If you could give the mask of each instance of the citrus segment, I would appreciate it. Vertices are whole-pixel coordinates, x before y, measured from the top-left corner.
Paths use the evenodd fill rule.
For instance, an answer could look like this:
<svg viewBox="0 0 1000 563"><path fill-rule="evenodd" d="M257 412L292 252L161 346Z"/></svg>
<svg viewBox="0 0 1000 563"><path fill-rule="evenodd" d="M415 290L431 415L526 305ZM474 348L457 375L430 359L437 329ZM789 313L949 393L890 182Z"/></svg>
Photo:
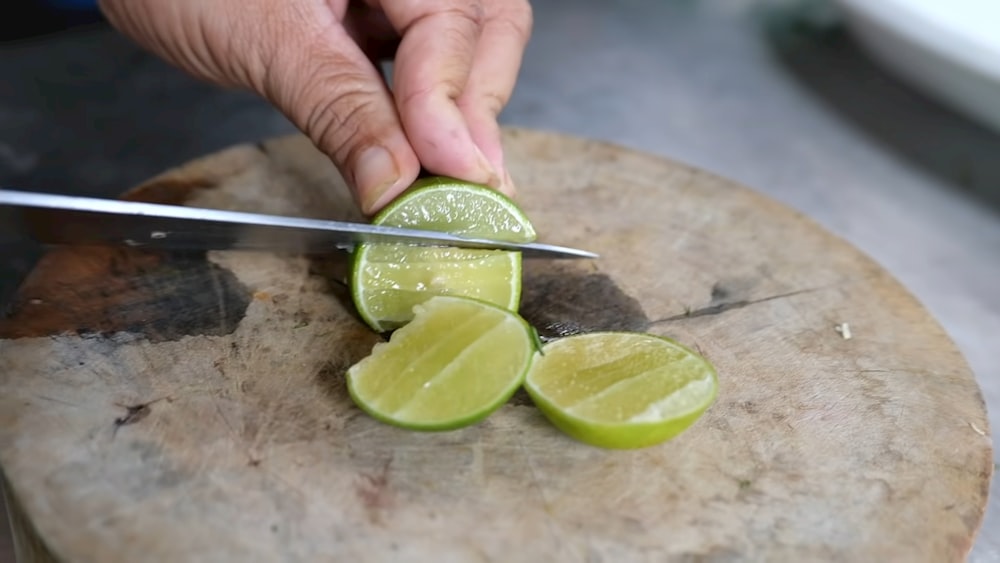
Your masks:
<svg viewBox="0 0 1000 563"><path fill-rule="evenodd" d="M521 256L519 252L379 243L359 245L354 254L351 276L352 299L362 319L376 331L388 331L400 327L412 318L413 307L434 295L457 295L475 298L515 311L519 308L521 284ZM371 221L378 225L437 230L474 238L489 238L512 242L530 242L536 239L536 232L526 216L511 199L488 187L443 177L420 179Z"/></svg>
<svg viewBox="0 0 1000 563"><path fill-rule="evenodd" d="M609 448L635 448L649 446L672 438L692 425L714 401L717 391L717 376L711 364L695 352L667 338L641 333L606 332L575 335L547 343L527 374L524 386L542 413L558 428L582 442Z"/></svg>
<svg viewBox="0 0 1000 563"><path fill-rule="evenodd" d="M388 244L372 244L358 251L358 259L353 274L352 287L356 308L368 324L378 331L385 331L399 327L412 318L414 306L422 302L432 295L457 295L476 298L516 311L520 300L521 265L518 254L513 252L459 249L450 247L424 247Z"/></svg>
<svg viewBox="0 0 1000 563"><path fill-rule="evenodd" d="M376 345L370 355L351 367L347 373L348 391L358 406L380 421L416 430L446 430L462 427L482 420L504 403L522 383L535 351L531 327L515 313L485 302L465 297L434 296L416 307L413 320L393 333L388 341Z"/></svg>

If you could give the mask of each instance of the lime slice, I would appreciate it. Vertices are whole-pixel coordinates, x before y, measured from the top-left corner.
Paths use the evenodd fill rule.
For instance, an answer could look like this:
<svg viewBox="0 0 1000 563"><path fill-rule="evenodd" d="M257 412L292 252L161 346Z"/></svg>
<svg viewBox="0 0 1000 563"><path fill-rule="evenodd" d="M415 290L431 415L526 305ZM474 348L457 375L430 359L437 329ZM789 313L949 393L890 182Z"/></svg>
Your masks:
<svg viewBox="0 0 1000 563"><path fill-rule="evenodd" d="M575 335L547 343L527 374L524 386L542 413L559 429L582 442L607 448L626 449L650 446L672 438L692 425L715 400L718 385L716 372L709 362L691 350L667 338L642 333L604 332Z"/></svg>
<svg viewBox="0 0 1000 563"><path fill-rule="evenodd" d="M510 311L472 298L449 296L434 296L416 307L413 321L393 332L388 342L377 343L371 354L354 365L347 372L348 391L355 403L372 417L387 423L415 430L450 430L479 422L508 400L520 385L536 351L533 331L521 317Z"/></svg>
<svg viewBox="0 0 1000 563"><path fill-rule="evenodd" d="M352 298L359 314L368 325L380 332L397 329L412 318L414 306L434 295L460 295L482 300L516 312L520 304L521 286L521 256L519 252L392 244L363 244L355 250L351 275ZM372 220L374 224L409 228L438 230L471 237L491 238L512 242L530 242L536 239L535 230L526 216L511 199L488 187L443 177L432 177L418 181Z"/></svg>

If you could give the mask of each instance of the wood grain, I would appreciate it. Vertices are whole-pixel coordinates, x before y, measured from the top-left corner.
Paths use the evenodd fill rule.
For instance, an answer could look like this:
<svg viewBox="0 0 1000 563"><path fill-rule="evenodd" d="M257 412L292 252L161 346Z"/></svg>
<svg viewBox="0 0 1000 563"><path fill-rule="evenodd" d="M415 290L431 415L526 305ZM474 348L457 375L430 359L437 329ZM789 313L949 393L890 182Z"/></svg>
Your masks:
<svg viewBox="0 0 1000 563"><path fill-rule="evenodd" d="M412 433L377 423L352 406L342 374L380 339L357 319L343 286L344 256L298 256L264 253L155 254L111 249L62 249L49 254L21 288L11 315L0 322L0 460L12 499L43 550L64 561L586 560L591 561L963 561L981 524L993 467L983 398L960 352L918 302L877 264L800 214L726 180L677 163L611 145L529 130L508 129L505 138L511 170L542 241L596 250L602 258L585 262L526 261L522 313L548 337L610 328L666 334L701 350L718 368L721 387L718 402L689 431L663 445L636 451L605 451L575 442L551 428L522 393L481 425L449 433ZM166 172L129 192L130 198L228 209L360 220L336 170L300 136L229 149ZM835 330L848 322L851 339Z"/></svg>

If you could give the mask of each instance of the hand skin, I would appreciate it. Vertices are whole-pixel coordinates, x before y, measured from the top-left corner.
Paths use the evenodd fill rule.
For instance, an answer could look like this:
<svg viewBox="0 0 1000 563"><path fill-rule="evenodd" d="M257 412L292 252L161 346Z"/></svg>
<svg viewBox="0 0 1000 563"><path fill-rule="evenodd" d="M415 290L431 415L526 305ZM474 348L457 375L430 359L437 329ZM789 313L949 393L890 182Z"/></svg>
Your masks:
<svg viewBox="0 0 1000 563"><path fill-rule="evenodd" d="M271 102L330 157L346 179L362 212L370 217L415 181L422 165L428 172L486 184L514 196L514 186L505 166L497 117L512 93L532 26L532 12L527 0L99 0L99 6L110 24L142 47L200 79L223 86L249 89ZM377 68L376 61L394 53L391 92Z"/></svg>

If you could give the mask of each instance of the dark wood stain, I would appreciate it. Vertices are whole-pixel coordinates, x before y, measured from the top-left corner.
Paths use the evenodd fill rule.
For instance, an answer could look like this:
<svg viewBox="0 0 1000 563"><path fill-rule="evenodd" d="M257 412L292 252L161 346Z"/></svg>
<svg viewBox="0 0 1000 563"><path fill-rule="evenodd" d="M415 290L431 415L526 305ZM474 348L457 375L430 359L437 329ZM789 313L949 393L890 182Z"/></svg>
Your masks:
<svg viewBox="0 0 1000 563"><path fill-rule="evenodd" d="M603 331L627 331L644 332L649 328L650 322L637 300L623 292L609 276L584 265L526 260L524 264L522 291L521 315L536 328L543 341L576 334Z"/></svg>
<svg viewBox="0 0 1000 563"><path fill-rule="evenodd" d="M532 406L536 405L523 386L516 390L507 402L507 404L514 406Z"/></svg>
<svg viewBox="0 0 1000 563"><path fill-rule="evenodd" d="M233 274L209 261L204 252L166 252L135 249L125 246L57 246L44 254L16 293L6 315L0 319L0 340L68 334L91 336L122 332L138 335L155 342L175 340L187 335L221 335L231 333L243 317L252 298L251 293ZM162 180L150 183L127 194L123 199L170 204L182 204L197 190L210 188L215 184L205 181Z"/></svg>
<svg viewBox="0 0 1000 563"><path fill-rule="evenodd" d="M0 320L0 338L9 339L69 334L88 336L124 332L140 335L154 342L175 340L187 335L221 335L231 333L243 317L251 298L251 292L230 272L208 261L204 253L163 253L116 247L59 247L44 255L16 294L7 317Z"/></svg>

